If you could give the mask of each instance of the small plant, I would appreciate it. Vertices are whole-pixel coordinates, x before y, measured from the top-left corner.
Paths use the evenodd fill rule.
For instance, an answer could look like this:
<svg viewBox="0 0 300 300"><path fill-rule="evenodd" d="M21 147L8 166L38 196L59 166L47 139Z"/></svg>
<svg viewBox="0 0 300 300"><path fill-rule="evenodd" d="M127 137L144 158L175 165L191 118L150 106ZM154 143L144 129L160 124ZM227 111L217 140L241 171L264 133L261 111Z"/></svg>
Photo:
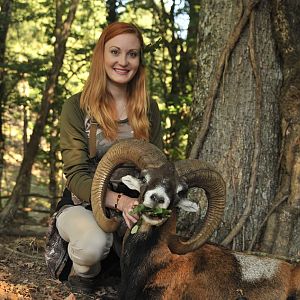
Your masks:
<svg viewBox="0 0 300 300"><path fill-rule="evenodd" d="M144 214L152 218L157 218L162 219L169 218L171 215L171 210L159 207L153 208L148 207L143 204L139 204L139 205L134 206L133 210L129 213L132 215L134 215L136 214L140 216L140 215ZM133 226L131 230L131 234L135 234L138 231L142 224L143 219L141 218L140 218L137 223Z"/></svg>

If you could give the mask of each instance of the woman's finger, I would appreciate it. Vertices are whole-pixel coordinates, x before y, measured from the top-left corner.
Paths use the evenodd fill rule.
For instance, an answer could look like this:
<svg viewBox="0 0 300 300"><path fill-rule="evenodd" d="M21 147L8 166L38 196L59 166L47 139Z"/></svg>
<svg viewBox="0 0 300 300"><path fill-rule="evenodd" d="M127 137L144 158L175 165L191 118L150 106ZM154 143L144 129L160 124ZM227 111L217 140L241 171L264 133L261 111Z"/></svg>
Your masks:
<svg viewBox="0 0 300 300"><path fill-rule="evenodd" d="M131 228L131 224L124 211L123 213L123 217L128 228Z"/></svg>
<svg viewBox="0 0 300 300"><path fill-rule="evenodd" d="M129 212L127 216L128 218L131 222L136 223L138 219L133 215L130 215Z"/></svg>

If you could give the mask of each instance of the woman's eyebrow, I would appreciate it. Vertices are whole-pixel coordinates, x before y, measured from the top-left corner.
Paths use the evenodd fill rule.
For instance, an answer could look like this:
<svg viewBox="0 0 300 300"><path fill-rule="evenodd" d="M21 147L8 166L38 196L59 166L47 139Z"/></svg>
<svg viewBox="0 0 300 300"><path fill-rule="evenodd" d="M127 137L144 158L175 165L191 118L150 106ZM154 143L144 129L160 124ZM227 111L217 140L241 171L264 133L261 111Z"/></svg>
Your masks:
<svg viewBox="0 0 300 300"><path fill-rule="evenodd" d="M140 51L140 48L131 48L133 49L129 49L128 51ZM110 46L109 49L113 48L117 48L117 49L121 50L121 48L117 46Z"/></svg>

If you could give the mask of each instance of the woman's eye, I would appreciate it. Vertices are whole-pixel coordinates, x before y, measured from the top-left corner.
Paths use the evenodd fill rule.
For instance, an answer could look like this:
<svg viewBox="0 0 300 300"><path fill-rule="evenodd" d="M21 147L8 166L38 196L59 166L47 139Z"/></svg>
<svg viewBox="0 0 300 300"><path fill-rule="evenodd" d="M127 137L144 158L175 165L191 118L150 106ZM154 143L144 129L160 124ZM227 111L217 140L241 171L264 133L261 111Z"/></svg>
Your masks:
<svg viewBox="0 0 300 300"><path fill-rule="evenodd" d="M132 58L134 58L138 56L138 53L136 52L129 52L129 56Z"/></svg>
<svg viewBox="0 0 300 300"><path fill-rule="evenodd" d="M116 49L112 49L111 52L111 54L116 55L118 55L119 51Z"/></svg>

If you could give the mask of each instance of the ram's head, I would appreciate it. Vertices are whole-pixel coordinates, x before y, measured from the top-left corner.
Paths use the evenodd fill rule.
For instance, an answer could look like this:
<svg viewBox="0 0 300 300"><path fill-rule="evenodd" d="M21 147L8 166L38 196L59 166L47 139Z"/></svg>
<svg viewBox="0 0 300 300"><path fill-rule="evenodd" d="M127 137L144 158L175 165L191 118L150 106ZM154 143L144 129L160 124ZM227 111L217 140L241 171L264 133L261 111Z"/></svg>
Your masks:
<svg viewBox="0 0 300 300"><path fill-rule="evenodd" d="M145 223L157 226L161 225L169 215L170 211L175 207L178 207L187 211L194 212L198 211L198 205L186 199L188 188L185 182L180 180L174 164L170 162L167 162L157 168L150 168L141 170L139 178L129 175L122 177L122 181L127 187L140 193L140 197L141 205L134 210L140 214Z"/></svg>
<svg viewBox="0 0 300 300"><path fill-rule="evenodd" d="M121 164L129 161L136 165L141 171L140 179L132 176L126 176L121 179L129 188L140 191L140 201L146 208L152 208L173 209L176 205L190 211L195 211L198 207L184 197L189 188L196 187L202 188L206 192L208 203L208 207L203 227L196 236L187 241L183 241L178 237L170 233L169 242L169 247L173 253L183 254L194 250L202 245L215 230L222 218L225 202L225 185L221 176L208 165L198 160L184 160L173 163L169 162L161 150L149 143L144 141L133 139L127 139L119 142L112 146L99 163L94 178L92 188L92 202L93 212L100 227L107 232L113 232L119 227L119 220L116 218L108 219L105 213L104 198L110 177L114 170ZM141 216L146 222L152 225L159 225L165 221L164 218L159 218L145 212Z"/></svg>

